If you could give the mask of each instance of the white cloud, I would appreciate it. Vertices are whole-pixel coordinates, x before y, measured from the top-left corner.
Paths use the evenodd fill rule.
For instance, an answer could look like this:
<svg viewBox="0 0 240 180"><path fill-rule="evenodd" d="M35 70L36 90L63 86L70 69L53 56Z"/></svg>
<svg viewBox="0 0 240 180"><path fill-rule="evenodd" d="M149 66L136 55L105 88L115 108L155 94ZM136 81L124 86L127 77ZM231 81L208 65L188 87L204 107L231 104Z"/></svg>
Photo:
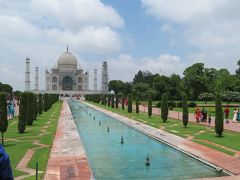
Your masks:
<svg viewBox="0 0 240 180"><path fill-rule="evenodd" d="M115 79L119 79L125 81L132 81L134 77L135 74L140 70L147 70L154 74L155 73L157 73L165 75L170 75L173 73L178 73L182 72L184 66L183 65L180 59L180 57L167 54L160 55L160 56L155 58L149 57L145 57L140 59L134 58L130 55L126 54L123 54L118 57L114 59L109 59L107 60L109 65L109 75L111 80Z"/></svg>
<svg viewBox="0 0 240 180"><path fill-rule="evenodd" d="M118 28L124 27L124 21L121 16L117 13L113 7L105 5L99 0L53 0L49 1L45 0L40 1L32 0L33 1L25 0L21 1L10 1L0 2L0 24L2 24L0 31L0 48L1 66L7 68L1 70L0 82L10 83L16 89L24 90L24 82L15 77L24 77L25 59L28 55L31 59L31 68L32 83L34 76L34 66L40 66L40 71L41 83L40 88L44 90L44 71L46 66L51 67L54 63L58 55L65 50L67 44L75 55L85 53L99 55L108 55L120 51L122 46L121 42L121 38L118 32ZM6 72L7 69L12 71L12 73Z"/></svg>
<svg viewBox="0 0 240 180"><path fill-rule="evenodd" d="M231 1L227 0L186 0L177 1L175 0L142 0L142 5L148 14L156 16L161 22L167 21L168 23L181 28L177 29L177 36L174 36L175 42L179 40L184 44L197 50L190 51L186 56L189 62L194 62L197 60L202 60L207 66L216 67L223 67L227 68L233 72L236 68L235 65L240 56L238 45L240 40L239 27L240 29L240 15L239 13L240 1L236 0Z"/></svg>

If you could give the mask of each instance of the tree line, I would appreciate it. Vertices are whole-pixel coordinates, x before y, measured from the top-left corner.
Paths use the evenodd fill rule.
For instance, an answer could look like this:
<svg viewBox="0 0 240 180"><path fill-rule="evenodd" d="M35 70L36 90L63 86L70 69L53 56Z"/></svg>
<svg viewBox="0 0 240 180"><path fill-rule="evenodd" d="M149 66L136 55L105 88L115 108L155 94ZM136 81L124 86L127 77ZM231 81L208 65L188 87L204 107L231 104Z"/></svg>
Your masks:
<svg viewBox="0 0 240 180"><path fill-rule="evenodd" d="M55 102L58 101L58 95L45 93L44 95L40 94L37 95L31 92L22 92L20 98L19 112L18 121L18 132L21 134L25 132L26 125L31 126L33 123L37 118L37 117L41 115L43 111L48 111ZM4 145L3 133L7 131L8 124L7 113L7 96L9 96L5 93L0 93L0 131L2 134L2 145Z"/></svg>
<svg viewBox="0 0 240 180"><path fill-rule="evenodd" d="M183 73L182 77L176 74L168 76L157 74L153 74L148 71L139 71L134 77L132 82L124 82L120 80L113 80L109 82L108 88L109 92L112 91L116 94L128 94L132 91L134 96L136 95L142 100L146 100L150 90L153 95L153 100L160 100L163 93L168 93L170 100L181 100L182 94L186 94L189 100L202 100L201 97L206 97L207 99L214 100L214 95L217 93L221 93L223 97L231 98L226 101L230 101L236 97L235 93L240 91L240 61L238 61L239 68L237 69L235 74L232 74L226 69L205 68L203 63L196 63L186 68ZM240 94L238 94L237 102L240 100Z"/></svg>

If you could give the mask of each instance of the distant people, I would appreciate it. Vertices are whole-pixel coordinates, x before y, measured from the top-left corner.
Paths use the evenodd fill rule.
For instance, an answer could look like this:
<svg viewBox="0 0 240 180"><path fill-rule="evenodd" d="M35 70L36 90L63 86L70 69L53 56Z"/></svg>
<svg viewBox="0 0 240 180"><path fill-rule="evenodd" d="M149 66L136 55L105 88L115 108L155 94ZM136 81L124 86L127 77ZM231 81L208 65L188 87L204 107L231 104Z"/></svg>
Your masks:
<svg viewBox="0 0 240 180"><path fill-rule="evenodd" d="M201 118L202 122L206 122L207 118L207 109L206 111L203 107L201 114Z"/></svg>
<svg viewBox="0 0 240 180"><path fill-rule="evenodd" d="M198 107L195 111L195 114L196 122L199 122L201 115L201 113Z"/></svg>
<svg viewBox="0 0 240 180"><path fill-rule="evenodd" d="M128 106L128 98L126 98L125 101L125 105Z"/></svg>
<svg viewBox="0 0 240 180"><path fill-rule="evenodd" d="M208 125L210 128L211 120L211 114L209 114L208 117Z"/></svg>
<svg viewBox="0 0 240 180"><path fill-rule="evenodd" d="M225 120L226 118L226 123L229 123L229 115L230 111L228 105L224 110Z"/></svg>
<svg viewBox="0 0 240 180"><path fill-rule="evenodd" d="M237 121L240 122L240 112L238 108L237 117Z"/></svg>
<svg viewBox="0 0 240 180"><path fill-rule="evenodd" d="M5 151L1 144L0 145L0 179L3 180L13 180L12 170L10 164L9 156L8 155Z"/></svg>
<svg viewBox="0 0 240 180"><path fill-rule="evenodd" d="M235 108L233 112L233 122L237 122L237 112L238 112L236 108Z"/></svg>

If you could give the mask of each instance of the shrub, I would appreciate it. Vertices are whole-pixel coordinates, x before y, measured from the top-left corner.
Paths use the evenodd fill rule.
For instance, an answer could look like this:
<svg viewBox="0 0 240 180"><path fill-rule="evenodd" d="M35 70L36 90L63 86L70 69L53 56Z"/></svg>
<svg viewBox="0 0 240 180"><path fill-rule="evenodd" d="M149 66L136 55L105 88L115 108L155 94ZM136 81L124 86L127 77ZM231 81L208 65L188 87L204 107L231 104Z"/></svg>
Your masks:
<svg viewBox="0 0 240 180"><path fill-rule="evenodd" d="M112 95L111 98L111 107L114 108L114 95Z"/></svg>
<svg viewBox="0 0 240 180"><path fill-rule="evenodd" d="M172 101L169 101L168 104L169 107L175 108L176 106L176 102Z"/></svg>
<svg viewBox="0 0 240 180"><path fill-rule="evenodd" d="M161 108L161 101L157 103L156 102L156 107Z"/></svg>
<svg viewBox="0 0 240 180"><path fill-rule="evenodd" d="M223 113L221 99L219 95L217 95L215 103L216 107L215 105L215 131L218 137L221 137L223 132Z"/></svg>
<svg viewBox="0 0 240 180"><path fill-rule="evenodd" d="M125 96L123 95L121 96L122 100L121 98L122 104L122 110L125 109L125 103L124 105L125 101Z"/></svg>
<svg viewBox="0 0 240 180"><path fill-rule="evenodd" d="M33 120L37 120L36 119L38 115L38 108L37 97L34 93L33 95Z"/></svg>
<svg viewBox="0 0 240 180"><path fill-rule="evenodd" d="M8 124L7 113L7 105L6 94L0 93L0 131L2 134L2 143L3 147L4 145L3 133L7 131Z"/></svg>
<svg viewBox="0 0 240 180"><path fill-rule="evenodd" d="M162 95L161 110L161 119L164 121L162 122L166 122L168 118L168 97L167 93L163 93Z"/></svg>
<svg viewBox="0 0 240 180"><path fill-rule="evenodd" d="M117 110L118 108L119 102L119 98L117 94L116 96L115 106Z"/></svg>
<svg viewBox="0 0 240 180"><path fill-rule="evenodd" d="M182 107L183 106L182 101L181 101L177 103L177 107Z"/></svg>
<svg viewBox="0 0 240 180"><path fill-rule="evenodd" d="M18 130L20 134L24 133L25 129L25 125L27 121L28 111L27 112L28 98L28 94L27 92L23 92L21 95L20 100L19 112L18 121Z"/></svg>
<svg viewBox="0 0 240 180"><path fill-rule="evenodd" d="M110 108L111 102L111 95L108 95L108 105Z"/></svg>
<svg viewBox="0 0 240 180"><path fill-rule="evenodd" d="M42 114L43 106L42 98L42 94L39 94L38 97L38 112L40 116Z"/></svg>
<svg viewBox="0 0 240 180"><path fill-rule="evenodd" d="M132 113L132 94L129 94L128 97L128 113Z"/></svg>
<svg viewBox="0 0 240 180"><path fill-rule="evenodd" d="M45 112L48 111L49 106L48 105L48 94L46 92L44 95L44 110Z"/></svg>
<svg viewBox="0 0 240 180"><path fill-rule="evenodd" d="M152 96L150 95L148 95L148 113L149 119L152 115Z"/></svg>
<svg viewBox="0 0 240 180"><path fill-rule="evenodd" d="M187 99L186 95L183 95L182 100L182 107L183 111L182 116L183 125L186 129L188 122L188 116L189 116L188 112L188 108Z"/></svg>
<svg viewBox="0 0 240 180"><path fill-rule="evenodd" d="M198 105L194 102L192 101L188 103L188 107L196 107Z"/></svg>
<svg viewBox="0 0 240 180"><path fill-rule="evenodd" d="M214 95L214 94L206 92L204 93L203 93L199 95L199 99L205 101L205 104L208 100L209 101L213 100L215 96Z"/></svg>

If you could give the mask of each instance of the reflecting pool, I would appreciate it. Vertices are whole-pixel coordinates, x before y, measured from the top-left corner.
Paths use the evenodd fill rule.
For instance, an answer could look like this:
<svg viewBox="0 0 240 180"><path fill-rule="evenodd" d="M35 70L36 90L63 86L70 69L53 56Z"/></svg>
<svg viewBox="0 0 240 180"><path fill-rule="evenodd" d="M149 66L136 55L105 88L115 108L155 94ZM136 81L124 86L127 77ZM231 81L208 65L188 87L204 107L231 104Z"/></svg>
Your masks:
<svg viewBox="0 0 240 180"><path fill-rule="evenodd" d="M99 180L110 179L114 180L117 179L163 179L188 179L210 177L225 176L225 173L216 171L215 169L197 160L146 135L130 127L107 115L74 100L69 100L69 105L71 110L79 133L83 142L93 174L95 179ZM146 166L146 158L149 154L150 166ZM121 143L121 136L123 139L123 143Z"/></svg>

